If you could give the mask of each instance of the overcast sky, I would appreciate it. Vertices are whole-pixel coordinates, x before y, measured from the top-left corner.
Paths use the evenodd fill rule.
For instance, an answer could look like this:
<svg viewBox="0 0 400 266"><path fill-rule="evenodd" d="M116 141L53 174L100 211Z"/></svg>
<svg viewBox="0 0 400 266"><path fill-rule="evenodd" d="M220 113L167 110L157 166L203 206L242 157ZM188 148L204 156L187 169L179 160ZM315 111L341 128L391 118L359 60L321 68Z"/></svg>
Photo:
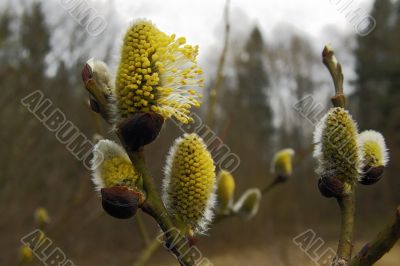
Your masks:
<svg viewBox="0 0 400 266"><path fill-rule="evenodd" d="M346 34L355 34L354 26L345 14L361 9L368 13L374 0L302 0L298 1L284 0L231 0L230 10L232 35L236 35L232 40L238 40L238 35L249 34L249 27L255 24L260 27L264 38L270 43L276 39L291 35L283 33L281 29L293 31L303 37L310 39L314 49L319 52L325 44L331 43L338 54L344 52L350 55L341 55L341 62L351 69L353 64L344 61L351 60L350 48L339 35ZM200 44L200 50L199 61L201 65L207 64L211 71L214 64L209 65L210 55L218 55L222 45L223 15L225 0L113 0L116 10L115 18L111 21L107 20L109 25L105 32L92 40L96 42L110 38L115 39L116 44L114 55L118 59L120 41L123 36L115 37L112 32L119 32L122 36L129 24L136 19L143 18L149 19L167 34L175 33L179 36L185 36L190 44ZM50 22L58 22L60 16L70 17L67 10L60 8L62 2L79 1L84 1L98 10L100 15L107 17L105 8L109 7L109 0L43 0L45 11ZM71 54L63 52L66 43L63 39L66 35L65 28L58 34L54 34L52 42L58 45L53 45L54 53L63 58L70 58ZM15 1L0 1L0 10L8 5L29 4L35 0L23 0ZM93 56L99 56L99 53L95 53L97 47L93 47ZM281 31L275 30L279 24ZM108 9L113 17L114 11ZM347 7L341 11L341 7ZM69 26L64 23L64 27ZM65 44L63 47L60 42Z"/></svg>
<svg viewBox="0 0 400 266"><path fill-rule="evenodd" d="M257 23L267 36L277 24L283 23L292 25L302 32L306 33L320 43L332 42L328 36L319 34L327 26L334 26L343 32L353 32L353 25L345 16L346 12L354 11L359 8L369 11L373 1L369 0L303 0L299 1L283 0L231 0L232 20L233 25L239 27L241 23ZM218 41L217 27L221 22L223 15L224 0L136 0L132 1L122 0L115 0L123 21L129 22L136 18L147 18L152 20L159 28L168 33L175 33L179 35L186 36L191 43L199 44L203 47L207 47ZM339 11L340 7L344 7L350 4L344 11Z"/></svg>

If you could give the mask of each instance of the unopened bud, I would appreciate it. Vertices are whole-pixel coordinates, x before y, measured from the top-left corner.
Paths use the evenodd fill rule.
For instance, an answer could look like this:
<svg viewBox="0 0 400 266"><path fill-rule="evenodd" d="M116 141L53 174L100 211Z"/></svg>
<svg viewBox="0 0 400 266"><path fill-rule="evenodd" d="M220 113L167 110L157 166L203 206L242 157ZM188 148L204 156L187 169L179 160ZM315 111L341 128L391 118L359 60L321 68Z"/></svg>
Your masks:
<svg viewBox="0 0 400 266"><path fill-rule="evenodd" d="M293 149L287 148L289 149L285 149L281 150L275 154L271 164L271 172L276 175L277 180L281 182L283 182L287 180L292 174L293 170L292 159L295 153Z"/></svg>
<svg viewBox="0 0 400 266"><path fill-rule="evenodd" d="M385 166L386 166L389 160L388 152L384 138L381 133L372 130L368 130L363 132L359 135L359 143L363 158L362 164L363 166L363 170L362 174L359 179L359 184L370 185L374 184L380 180L383 174Z"/></svg>
<svg viewBox="0 0 400 266"><path fill-rule="evenodd" d="M136 214L137 210L144 201L144 196L141 192L131 189L127 187L119 186L108 188L101 188L102 204L103 208L107 213L113 217L120 219L127 219L132 217Z"/></svg>
<svg viewBox="0 0 400 266"><path fill-rule="evenodd" d="M223 170L219 172L217 182L217 197L219 210L223 213L227 211L231 206L233 199L235 188L235 181L232 175L228 171L224 170Z"/></svg>
<svg viewBox="0 0 400 266"><path fill-rule="evenodd" d="M33 257L34 258L32 249L30 247L23 245L25 246L20 247L19 252L19 256L20 264L22 265L30 263L33 261Z"/></svg>
<svg viewBox="0 0 400 266"><path fill-rule="evenodd" d="M39 208L35 210L34 217L35 221L37 225L42 226L49 223L50 221L50 219L47 210L45 208L39 207Z"/></svg>
<svg viewBox="0 0 400 266"><path fill-rule="evenodd" d="M334 197L337 198L343 194L344 188L344 184L338 179L334 177L321 177L318 181L318 187L322 195L328 198Z"/></svg>
<svg viewBox="0 0 400 266"><path fill-rule="evenodd" d="M359 183L365 185L370 185L374 184L379 181L382 177L384 172L384 166L378 166L376 167L364 168L364 173L360 178Z"/></svg>
<svg viewBox="0 0 400 266"><path fill-rule="evenodd" d="M144 113L138 113L134 114L121 122L118 126L119 133L124 143L131 151L135 151L144 146L154 141L158 136L164 122L164 120L162 116L156 113L150 112Z"/></svg>

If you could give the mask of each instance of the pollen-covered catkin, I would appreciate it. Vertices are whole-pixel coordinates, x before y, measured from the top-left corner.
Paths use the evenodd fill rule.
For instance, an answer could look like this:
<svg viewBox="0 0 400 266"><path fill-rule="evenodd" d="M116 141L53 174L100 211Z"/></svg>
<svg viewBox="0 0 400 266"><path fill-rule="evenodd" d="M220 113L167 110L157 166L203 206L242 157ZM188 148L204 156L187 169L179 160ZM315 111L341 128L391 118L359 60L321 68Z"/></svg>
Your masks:
<svg viewBox="0 0 400 266"><path fill-rule="evenodd" d="M187 45L184 37L176 38L175 35L167 35L155 27L150 21L140 20L130 26L124 37L121 53L121 57L116 76L116 97L120 116L125 117L132 113L153 111L159 114L165 119L175 116L181 123L187 123L191 121L189 116L191 106L199 106L201 96L195 90L196 87L203 87L202 71L197 65L198 46Z"/></svg>
<svg viewBox="0 0 400 266"><path fill-rule="evenodd" d="M176 140L172 147L167 158L163 190L163 200L168 211L172 214L176 216L186 224L188 230L192 230L196 232L204 232L212 218L213 214L212 208L215 202L215 168L213 160L203 141L196 133L186 134Z"/></svg>

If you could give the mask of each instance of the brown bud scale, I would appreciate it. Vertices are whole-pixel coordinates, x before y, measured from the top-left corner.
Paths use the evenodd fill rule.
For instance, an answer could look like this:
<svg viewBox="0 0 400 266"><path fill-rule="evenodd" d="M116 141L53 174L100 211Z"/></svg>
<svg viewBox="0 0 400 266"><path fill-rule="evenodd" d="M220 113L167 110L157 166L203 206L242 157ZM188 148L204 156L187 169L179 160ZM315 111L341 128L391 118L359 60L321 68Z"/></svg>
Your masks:
<svg viewBox="0 0 400 266"><path fill-rule="evenodd" d="M143 194L139 192L123 186L116 186L114 187L101 189L102 203L103 208L107 213L113 217L120 219L126 219L130 218L135 215L137 210L143 202L144 198Z"/></svg>

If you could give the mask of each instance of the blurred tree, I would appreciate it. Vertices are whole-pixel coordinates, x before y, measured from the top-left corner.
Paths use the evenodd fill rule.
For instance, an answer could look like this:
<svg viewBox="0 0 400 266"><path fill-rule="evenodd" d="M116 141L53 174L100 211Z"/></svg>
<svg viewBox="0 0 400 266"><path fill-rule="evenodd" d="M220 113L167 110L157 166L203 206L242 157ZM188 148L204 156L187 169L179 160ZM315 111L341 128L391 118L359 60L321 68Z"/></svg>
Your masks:
<svg viewBox="0 0 400 266"><path fill-rule="evenodd" d="M235 120L240 121L239 126L253 133L254 140L254 145L248 145L253 148L257 147L263 155L261 158L265 160L266 158L269 139L273 132L272 119L272 112L269 100L268 90L269 88L269 79L264 66L264 50L265 46L262 35L258 27L254 27L242 53L235 58L235 64L237 71L238 89L235 96L238 102L232 109L236 110L236 114L239 119Z"/></svg>
<svg viewBox="0 0 400 266"><path fill-rule="evenodd" d="M232 88L225 88L224 95L221 99L222 110L225 112L224 121L219 122L229 128L224 136L226 136L226 142L231 149L241 157L246 158L257 158L253 160L246 160L238 170L241 173L249 180L256 180L257 175L265 177L265 172L269 169L267 165L270 156L272 152L269 146L273 132L272 115L272 110L270 105L269 90L270 86L267 72L264 66L264 62L265 58L264 54L265 44L261 33L258 27L254 27L244 46L242 51L232 50L232 56L234 60L234 70L236 74L236 82L232 85L224 84Z"/></svg>
<svg viewBox="0 0 400 266"><path fill-rule="evenodd" d="M0 14L0 47L2 47L4 43L11 33L10 27L11 19L11 15L9 10L7 8L5 11Z"/></svg>
<svg viewBox="0 0 400 266"><path fill-rule="evenodd" d="M396 52L390 40L393 32L393 11L394 9L390 0L375 1L371 14L377 22L376 28L367 36L357 38L358 46L355 51L356 61L356 71L357 75L355 97L359 103L359 107L360 117L359 122L362 127L369 128L377 127L381 128L387 123L380 117L385 116L389 116L392 108L389 103L391 97L387 97L391 86L392 81L388 78L390 63L395 57Z"/></svg>
<svg viewBox="0 0 400 266"><path fill-rule="evenodd" d="M377 21L375 29L367 36L357 38L358 45L355 51L357 80L355 82L355 91L353 99L358 103L359 122L362 129L374 129L382 131L387 140L392 162L386 174L387 180L382 182L387 185L386 191L381 190L376 192L385 197L390 197L400 201L400 197L396 188L400 185L400 181L396 176L400 168L395 162L400 158L400 136L398 133L400 129L400 92L399 88L400 84L400 33L399 2L393 2L389 0L376 0L371 11L371 15ZM393 193L386 193L390 191Z"/></svg>
<svg viewBox="0 0 400 266"><path fill-rule="evenodd" d="M23 59L23 67L30 68L27 72L31 77L39 75L38 77L43 76L46 66L45 59L50 50L50 30L46 24L45 17L42 10L41 3L33 3L32 7L30 11L25 10L22 16L20 30L20 34L21 48L26 54ZM41 80L40 78L36 78L37 81Z"/></svg>

